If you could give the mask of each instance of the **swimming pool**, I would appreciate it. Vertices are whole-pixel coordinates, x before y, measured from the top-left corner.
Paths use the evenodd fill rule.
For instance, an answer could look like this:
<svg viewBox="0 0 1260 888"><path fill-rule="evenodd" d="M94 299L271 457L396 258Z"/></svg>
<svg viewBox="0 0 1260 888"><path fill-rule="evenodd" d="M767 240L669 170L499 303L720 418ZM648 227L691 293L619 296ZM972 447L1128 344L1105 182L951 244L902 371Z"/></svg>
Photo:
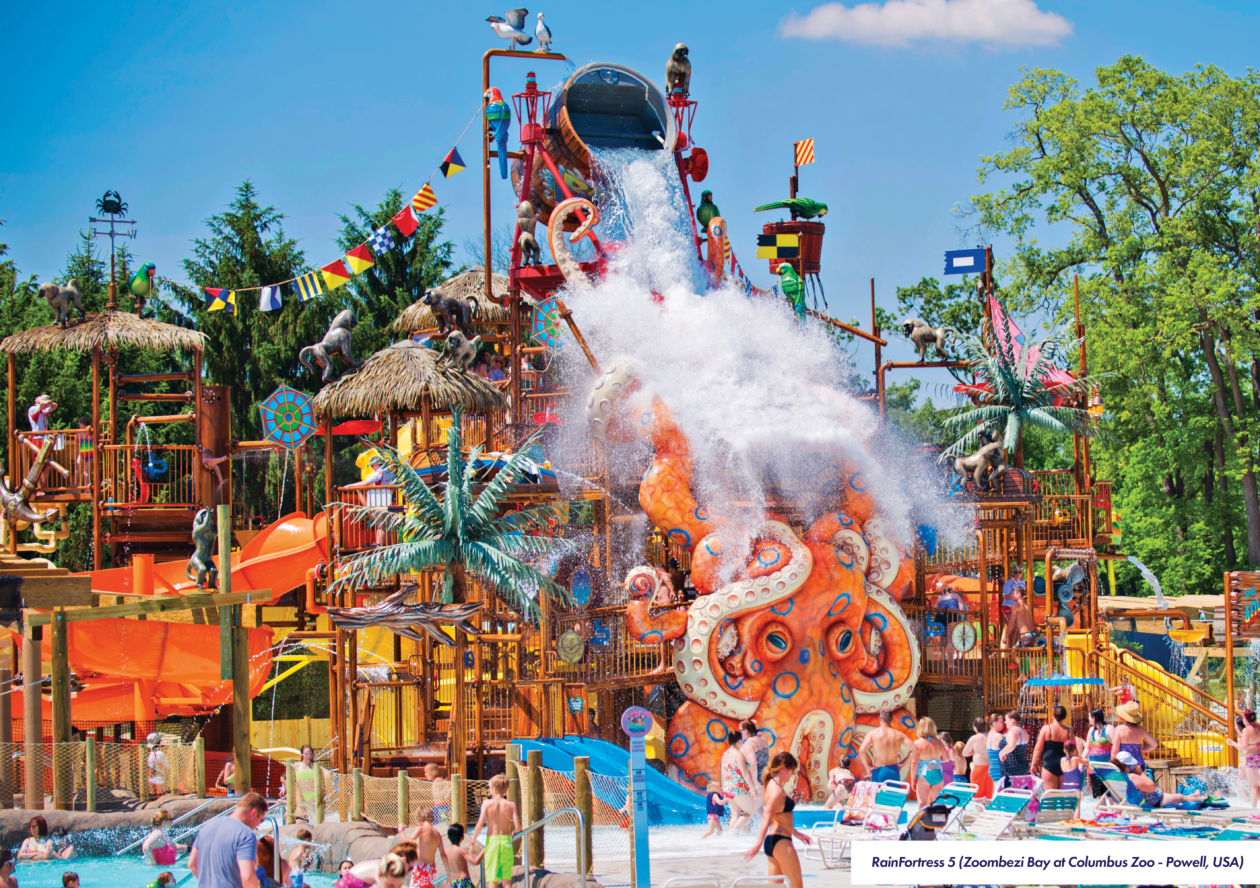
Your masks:
<svg viewBox="0 0 1260 888"><path fill-rule="evenodd" d="M81 888L142 888L155 880L159 873L168 870L175 874L178 883L185 888L193 888L195 881L187 867L185 858L181 858L180 864L172 867L157 867L146 865L138 855L109 858L86 857L63 860L19 863L15 874L21 888L61 888L63 872L72 871L79 875ZM307 874L305 883L316 888L330 888L336 880L331 875Z"/></svg>

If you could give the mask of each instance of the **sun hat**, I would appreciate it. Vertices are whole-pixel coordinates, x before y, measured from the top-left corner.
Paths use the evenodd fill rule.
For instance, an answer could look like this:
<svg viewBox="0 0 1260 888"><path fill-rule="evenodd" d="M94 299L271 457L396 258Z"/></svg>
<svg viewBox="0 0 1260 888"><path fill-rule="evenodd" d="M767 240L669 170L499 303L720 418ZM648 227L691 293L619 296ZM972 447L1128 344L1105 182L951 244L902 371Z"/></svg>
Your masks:
<svg viewBox="0 0 1260 888"><path fill-rule="evenodd" d="M1143 719L1140 704L1136 701L1129 701L1117 707L1115 711L1118 718L1131 724L1140 724Z"/></svg>
<svg viewBox="0 0 1260 888"><path fill-rule="evenodd" d="M159 732L151 732L146 739L146 746L153 748L162 744L162 734Z"/></svg>
<svg viewBox="0 0 1260 888"><path fill-rule="evenodd" d="M1140 763L1132 753L1125 751L1121 751L1116 757L1116 761L1128 767L1135 768L1140 767Z"/></svg>

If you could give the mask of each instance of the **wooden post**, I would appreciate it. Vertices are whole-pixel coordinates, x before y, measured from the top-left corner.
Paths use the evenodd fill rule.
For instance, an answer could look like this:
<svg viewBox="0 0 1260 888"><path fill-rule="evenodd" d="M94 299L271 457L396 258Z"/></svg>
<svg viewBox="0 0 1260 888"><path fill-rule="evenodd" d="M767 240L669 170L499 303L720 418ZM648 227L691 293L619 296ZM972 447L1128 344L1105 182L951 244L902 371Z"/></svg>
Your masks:
<svg viewBox="0 0 1260 888"><path fill-rule="evenodd" d="M252 785L251 762L251 732L252 708L249 690L249 679L250 669L248 641L248 629L234 628L232 633L233 641L233 748L235 767L235 785L238 798L251 791ZM235 605L230 608L239 614L240 606Z"/></svg>
<svg viewBox="0 0 1260 888"><path fill-rule="evenodd" d="M1233 628L1232 587L1230 575L1227 571L1224 575L1225 663L1226 676L1225 715L1229 740L1237 741L1237 732L1234 714L1236 705L1235 697ZM1238 762L1236 748L1229 746L1229 765L1236 766Z"/></svg>
<svg viewBox="0 0 1260 888"><path fill-rule="evenodd" d="M450 779L451 805L451 823L467 824L468 820L466 808L466 787L464 779L460 774L452 774Z"/></svg>
<svg viewBox="0 0 1260 888"><path fill-rule="evenodd" d="M476 764L478 776L484 779L484 755L485 745L482 741L484 734L484 720L483 707L476 704L473 708L474 716L474 724L473 737L476 748ZM484 645L474 642L474 700L479 701L483 700L483 669L482 654Z"/></svg>
<svg viewBox="0 0 1260 888"><path fill-rule="evenodd" d="M231 523L230 504L219 504L216 510L218 553L218 589L220 594L231 593ZM234 658L232 648L232 630L234 624L235 609L231 607L219 607L220 633L221 680L232 680L233 674Z"/></svg>
<svg viewBox="0 0 1260 888"><path fill-rule="evenodd" d="M207 780L204 737L198 735L194 741L194 753L196 776L196 790L198 799L205 799L207 795Z"/></svg>
<svg viewBox="0 0 1260 888"><path fill-rule="evenodd" d="M89 813L95 813L97 805L96 766L96 741L94 736L88 734L86 738L85 757L85 772L86 808Z"/></svg>
<svg viewBox="0 0 1260 888"><path fill-rule="evenodd" d="M55 810L70 810L73 791L72 759L69 746L71 724L67 627L64 608L56 607L53 612L51 628L51 685L53 761L53 800Z"/></svg>
<svg viewBox="0 0 1260 888"><path fill-rule="evenodd" d="M17 454L16 449L17 443L16 378L16 356L10 352L7 356L7 427L9 444L8 449L8 474L11 484L21 484L16 480L17 468Z"/></svg>
<svg viewBox="0 0 1260 888"><path fill-rule="evenodd" d="M297 802L300 791L296 778L296 770L292 761L286 761L285 766L286 794L285 801L285 824L290 825L296 824Z"/></svg>
<svg viewBox="0 0 1260 888"><path fill-rule="evenodd" d="M506 773L509 781L507 798L515 805L518 812L522 812L520 765L520 746L516 744L508 744L506 751ZM514 842L514 860L520 863L520 839Z"/></svg>
<svg viewBox="0 0 1260 888"><path fill-rule="evenodd" d="M408 774L405 769L400 769L398 775L397 803L398 807L397 811L400 828L405 828L409 825L410 813Z"/></svg>
<svg viewBox="0 0 1260 888"><path fill-rule="evenodd" d="M579 756L574 758L575 805L582 814L584 823L578 840L584 843L588 872L593 871L593 803L589 757Z"/></svg>
<svg viewBox="0 0 1260 888"><path fill-rule="evenodd" d="M312 720L310 716L303 716L303 744L311 746L313 750L313 739Z"/></svg>
<svg viewBox="0 0 1260 888"><path fill-rule="evenodd" d="M321 766L316 764L314 770L314 784L315 806L314 821L315 825L321 824L324 820L325 807L324 802L323 770Z"/></svg>
<svg viewBox="0 0 1260 888"><path fill-rule="evenodd" d="M461 631L456 630L455 635L454 662L454 675L455 679L450 721L449 757L451 761L451 774L465 775L467 743L466 688L466 672L464 659L467 648L467 636Z"/></svg>
<svg viewBox="0 0 1260 888"><path fill-rule="evenodd" d="M979 595L981 616L979 621L981 652L981 685L983 705L987 714L991 709L989 698L989 672L988 657L990 650L990 627L988 601L987 574L985 562L987 555L983 531L978 531L979 581Z"/></svg>
<svg viewBox="0 0 1260 888"><path fill-rule="evenodd" d="M23 713L24 750L25 760L24 802L23 807L30 810L41 810L44 806L43 777L41 672L40 639L33 637L41 632L40 628L28 626L28 634L22 649Z"/></svg>
<svg viewBox="0 0 1260 888"><path fill-rule="evenodd" d="M528 790L527 798L526 825L535 823L543 818L543 797L544 789L542 775L542 750L528 750L527 755L528 768L527 772ZM542 867L545 861L544 827L530 833L528 837L530 861L533 866ZM528 882L528 873L525 878Z"/></svg>
<svg viewBox="0 0 1260 888"><path fill-rule="evenodd" d="M2 693L0 697L0 808L7 809L13 807L13 798L15 787L12 748L12 730L11 693ZM0 687L9 688L13 670L9 668L0 668ZM9 649L10 663L16 648L10 642Z"/></svg>
<svg viewBox="0 0 1260 888"><path fill-rule="evenodd" d="M94 570L100 570L103 546L100 529L101 507L101 462L104 452L100 445L100 347L95 347L92 353L91 432L93 445L91 470L92 498L92 542L94 565Z"/></svg>
<svg viewBox="0 0 1260 888"><path fill-rule="evenodd" d="M352 804L351 819L354 821L363 821L363 795L364 791L363 774L361 768L355 767L352 773Z"/></svg>

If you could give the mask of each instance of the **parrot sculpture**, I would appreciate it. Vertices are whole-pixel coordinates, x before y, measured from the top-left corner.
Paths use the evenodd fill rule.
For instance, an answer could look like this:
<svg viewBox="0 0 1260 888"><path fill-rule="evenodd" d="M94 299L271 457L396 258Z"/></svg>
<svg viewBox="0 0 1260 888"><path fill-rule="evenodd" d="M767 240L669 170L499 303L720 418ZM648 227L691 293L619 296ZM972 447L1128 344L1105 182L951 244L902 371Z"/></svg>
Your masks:
<svg viewBox="0 0 1260 888"><path fill-rule="evenodd" d="M154 263L149 262L142 265L130 279L129 286L132 295L138 298L144 298L150 295L156 268Z"/></svg>
<svg viewBox="0 0 1260 888"><path fill-rule="evenodd" d="M707 230L710 220L716 217L721 216L721 212L713 200L712 191L706 190L701 193L701 201L699 206L696 211L696 216L702 227Z"/></svg>
<svg viewBox="0 0 1260 888"><path fill-rule="evenodd" d="M781 279L781 290L785 298L792 304L795 314L799 320L804 320L806 316L806 298L804 281L790 264L784 262L779 265L777 272Z"/></svg>
<svg viewBox="0 0 1260 888"><path fill-rule="evenodd" d="M487 101L485 112L490 130L490 134L496 145L501 175L501 179L507 179L508 173L507 141L512 117L510 108L504 100L499 89L491 86L484 94L483 98Z"/></svg>
<svg viewBox="0 0 1260 888"><path fill-rule="evenodd" d="M809 219L825 216L828 208L826 204L806 198L793 198L776 202L755 208L757 212L776 209L788 209L793 220L798 218Z"/></svg>

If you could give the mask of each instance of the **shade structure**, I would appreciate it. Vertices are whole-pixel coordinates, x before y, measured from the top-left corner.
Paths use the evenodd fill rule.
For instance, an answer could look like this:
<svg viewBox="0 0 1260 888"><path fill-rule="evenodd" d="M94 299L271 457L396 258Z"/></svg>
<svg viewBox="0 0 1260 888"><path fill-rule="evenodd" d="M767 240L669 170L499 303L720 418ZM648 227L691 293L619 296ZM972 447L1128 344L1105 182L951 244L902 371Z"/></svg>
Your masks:
<svg viewBox="0 0 1260 888"><path fill-rule="evenodd" d="M116 310L89 313L83 321L73 322L64 328L53 325L35 328L10 335L0 342L0 352L8 354L27 354L62 351L90 352L97 348L107 353L129 348L137 348L150 351L199 351L205 347L206 337L198 331Z"/></svg>
<svg viewBox="0 0 1260 888"><path fill-rule="evenodd" d="M506 323L509 319L507 307L488 301L485 294L485 271L483 267L476 266L443 281L435 287L449 297L461 300L473 299L478 304L473 327L482 332L492 324ZM389 328L395 332L407 335L420 330L432 329L438 326L438 321L430 307L418 300L403 311ZM509 279L504 275L492 273L492 292L496 298L504 298L508 291ZM533 302L522 295L522 301L528 304Z"/></svg>
<svg viewBox="0 0 1260 888"><path fill-rule="evenodd" d="M487 380L463 370L439 363L437 353L411 340L404 340L379 351L368 358L360 368L325 387L312 400L317 415L332 419L369 417L383 414L420 411L426 396L437 409L457 407L485 414L506 409L507 403L502 392Z"/></svg>

